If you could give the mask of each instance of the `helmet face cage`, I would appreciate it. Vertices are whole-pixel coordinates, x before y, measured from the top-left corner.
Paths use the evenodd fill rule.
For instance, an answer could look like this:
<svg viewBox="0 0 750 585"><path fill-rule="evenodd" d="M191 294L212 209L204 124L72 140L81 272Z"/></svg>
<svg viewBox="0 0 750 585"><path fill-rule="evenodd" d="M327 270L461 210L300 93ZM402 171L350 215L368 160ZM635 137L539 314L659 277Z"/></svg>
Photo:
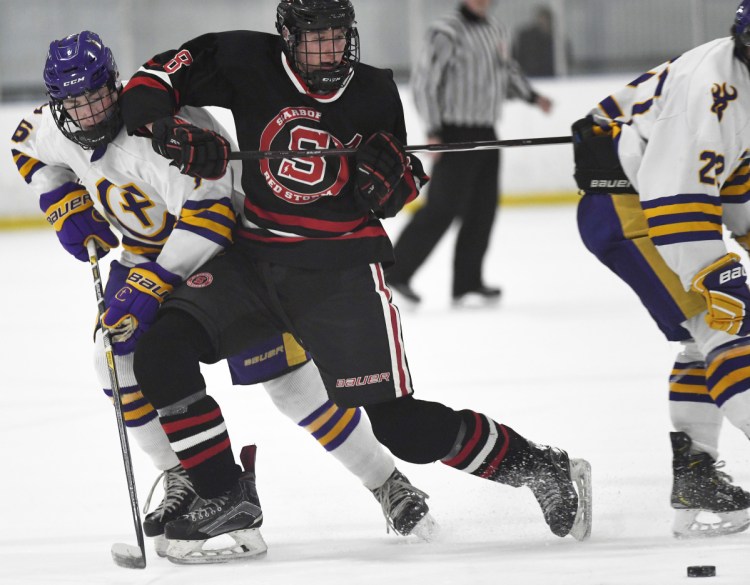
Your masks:
<svg viewBox="0 0 750 585"><path fill-rule="evenodd" d="M277 9L277 29L281 35L285 54L291 65L312 91L323 93L337 90L343 86L349 76L355 64L359 62L359 36L355 24L354 8L350 0L282 0ZM314 40L305 42L305 33L320 33L319 43L314 34L310 35ZM343 51L335 51L334 46L346 42ZM342 39L338 33L344 34Z"/></svg>
<svg viewBox="0 0 750 585"><path fill-rule="evenodd" d="M44 79L48 94L50 107L57 126L67 138L86 149L93 149L107 144L116 137L123 125L118 103L119 91L118 72L112 53L95 33L84 31L51 43L44 71Z"/></svg>

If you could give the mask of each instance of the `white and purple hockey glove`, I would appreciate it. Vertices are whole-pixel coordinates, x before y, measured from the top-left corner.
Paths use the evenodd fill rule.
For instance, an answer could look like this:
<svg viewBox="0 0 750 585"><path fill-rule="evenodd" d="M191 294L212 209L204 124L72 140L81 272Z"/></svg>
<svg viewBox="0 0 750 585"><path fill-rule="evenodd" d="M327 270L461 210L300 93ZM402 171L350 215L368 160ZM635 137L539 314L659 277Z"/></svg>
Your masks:
<svg viewBox="0 0 750 585"><path fill-rule="evenodd" d="M118 239L112 231L108 222L94 207L89 193L80 184L69 182L50 192L40 195L40 206L51 226L55 229L57 237L62 245L68 252L81 261L88 262L87 242L93 238L99 251L100 258L106 255L110 249L119 246Z"/></svg>
<svg viewBox="0 0 750 585"><path fill-rule="evenodd" d="M181 277L163 268L155 262L147 262L136 266L131 269L123 285L115 294L102 318L102 325L112 333L113 348L115 355L125 355L133 352L138 339L155 320L159 307L177 285L181 283Z"/></svg>

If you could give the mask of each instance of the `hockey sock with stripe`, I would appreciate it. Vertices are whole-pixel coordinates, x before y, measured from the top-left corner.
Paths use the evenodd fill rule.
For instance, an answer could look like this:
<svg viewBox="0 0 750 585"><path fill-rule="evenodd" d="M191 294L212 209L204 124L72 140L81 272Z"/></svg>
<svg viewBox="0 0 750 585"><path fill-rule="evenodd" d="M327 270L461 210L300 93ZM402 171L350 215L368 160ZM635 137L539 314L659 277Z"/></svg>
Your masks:
<svg viewBox="0 0 750 585"><path fill-rule="evenodd" d="M368 489L380 487L389 478L395 467L391 456L375 438L369 420L363 416L360 408L350 409L340 408L330 401L318 371L311 362L276 379L264 383L265 388L277 408L298 425L308 431L315 440L352 473L357 476Z"/></svg>
<svg viewBox="0 0 750 585"><path fill-rule="evenodd" d="M706 452L714 459L718 459L718 444L723 415L721 411L714 403L709 393L706 380L706 365L701 356L691 356L684 352L677 357L669 379L669 403L670 417L675 430L686 433L692 441L692 450Z"/></svg>
<svg viewBox="0 0 750 585"><path fill-rule="evenodd" d="M706 359L707 366L706 375L708 390L712 399L729 421L750 437L750 373L750 339L741 338L719 346L709 353Z"/></svg>
<svg viewBox="0 0 750 585"><path fill-rule="evenodd" d="M159 422L157 412L143 395L137 383L133 369L133 353L115 357L115 364L117 371L124 421L131 439L143 451L147 454L156 468L163 471L171 468L179 463ZM110 378L103 345L101 330L96 332L94 355L94 367L99 381L106 396L113 400Z"/></svg>
<svg viewBox="0 0 750 585"><path fill-rule="evenodd" d="M235 462L227 430L220 408L213 398L202 393L198 398L193 397L181 403L159 410L161 424L173 449L190 478L198 494L204 498L215 498L233 487L242 471Z"/></svg>
<svg viewBox="0 0 750 585"><path fill-rule="evenodd" d="M516 472L522 466L533 457L528 441L508 426L498 423L485 415L468 410L458 412L462 419L461 427L454 447L446 457L440 461L444 464L479 477L518 487L524 484Z"/></svg>

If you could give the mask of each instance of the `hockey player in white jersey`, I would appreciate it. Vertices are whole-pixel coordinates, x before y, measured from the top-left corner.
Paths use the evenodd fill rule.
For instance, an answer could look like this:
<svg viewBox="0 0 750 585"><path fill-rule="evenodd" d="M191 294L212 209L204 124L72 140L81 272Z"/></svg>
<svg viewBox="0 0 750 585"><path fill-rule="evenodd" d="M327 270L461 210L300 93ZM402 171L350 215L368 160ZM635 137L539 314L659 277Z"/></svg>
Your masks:
<svg viewBox="0 0 750 585"><path fill-rule="evenodd" d="M139 335L153 322L162 300L199 266L231 244L235 218L232 197L243 198L232 166L223 178L209 181L188 177L151 149L150 142L126 135L117 104L121 87L113 55L94 32L85 31L51 43L43 74L50 101L22 120L12 138L12 153L20 175L39 197L40 205L64 248L81 261L88 261L86 243L93 238L102 257L119 244L112 227L120 234L124 251L111 264L105 295L107 308L103 322L112 329L125 422L130 436L162 472L165 495L161 503L142 523L147 536L157 537L157 553L169 555L163 536L165 524L189 511L198 497L171 447L153 407L143 398L133 373L133 351ZM340 409L329 400L317 370L292 335L281 333L263 346L242 350L229 364L235 384L263 383L277 408L305 429L369 488L381 504L388 526L398 533L427 537L435 527L425 502L426 494L413 486L395 467L391 455L377 442L361 409ZM226 131L203 109L186 107L179 114L183 120L227 137ZM95 336L95 368L106 395L112 396L100 329ZM191 552L190 562L202 562L201 550ZM186 286L202 286L195 275ZM258 547L266 547L258 536ZM232 144L222 141L228 151Z"/></svg>
<svg viewBox="0 0 750 585"><path fill-rule="evenodd" d="M672 424L673 474L672 507L676 510L673 531L679 537L720 535L745 530L750 526L750 494L734 484L717 460L720 429L724 418L750 437L750 296L742 257L730 251L723 237L725 232L750 251L750 0L743 0L737 11L732 36L711 41L649 71L606 99L573 126L577 183L584 193L578 209L579 229L586 247L635 291L668 340L683 344L671 373L669 401ZM713 512L718 518L702 521L699 512Z"/></svg>

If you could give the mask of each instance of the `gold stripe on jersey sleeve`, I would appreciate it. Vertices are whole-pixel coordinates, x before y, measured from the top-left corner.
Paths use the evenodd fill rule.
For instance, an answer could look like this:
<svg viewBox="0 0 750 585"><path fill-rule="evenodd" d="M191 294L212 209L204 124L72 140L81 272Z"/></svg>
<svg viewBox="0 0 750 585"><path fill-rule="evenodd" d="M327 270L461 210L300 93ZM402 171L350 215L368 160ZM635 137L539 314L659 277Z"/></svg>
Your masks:
<svg viewBox="0 0 750 585"><path fill-rule="evenodd" d="M208 208L202 209L188 209L184 207L183 208L180 215L182 219L201 214L206 212L210 212L222 215L234 222L236 218L236 215L232 208L224 204L218 202Z"/></svg>
<svg viewBox="0 0 750 585"><path fill-rule="evenodd" d="M193 216L183 216L180 219L179 223L205 229L218 234L226 239L231 240L233 231L232 227L226 226L209 219Z"/></svg>
<svg viewBox="0 0 750 585"><path fill-rule="evenodd" d="M130 245L123 243L123 249L131 253L143 256L157 255L162 251L162 246L138 246Z"/></svg>
<svg viewBox="0 0 750 585"><path fill-rule="evenodd" d="M37 165L41 162L35 158L28 157L28 161L17 169L25 180L29 174L33 169ZM20 154L15 156L14 155L14 160L17 164L19 158L23 155ZM26 154L22 156L27 156Z"/></svg>

